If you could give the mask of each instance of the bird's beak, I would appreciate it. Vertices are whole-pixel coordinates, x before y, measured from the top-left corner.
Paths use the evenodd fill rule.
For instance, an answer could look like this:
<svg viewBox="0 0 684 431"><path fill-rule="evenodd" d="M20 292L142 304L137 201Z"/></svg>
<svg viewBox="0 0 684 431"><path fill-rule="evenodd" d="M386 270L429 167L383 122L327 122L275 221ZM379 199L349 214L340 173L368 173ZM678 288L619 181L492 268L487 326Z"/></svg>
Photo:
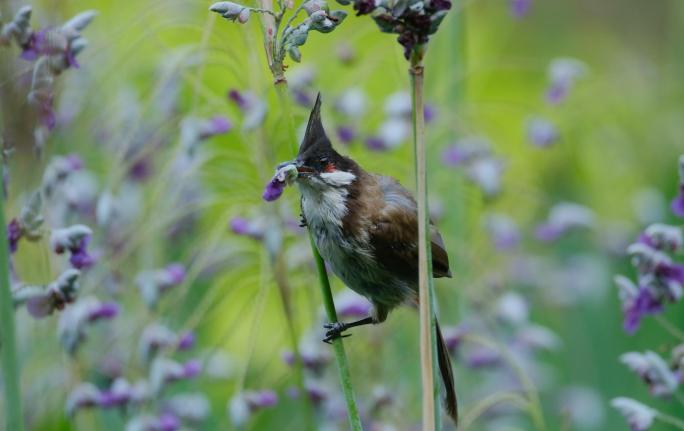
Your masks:
<svg viewBox="0 0 684 431"><path fill-rule="evenodd" d="M295 165L299 174L299 178L305 177L304 178L314 175L315 171L314 169L310 167L305 165L302 161L296 159L295 164Z"/></svg>

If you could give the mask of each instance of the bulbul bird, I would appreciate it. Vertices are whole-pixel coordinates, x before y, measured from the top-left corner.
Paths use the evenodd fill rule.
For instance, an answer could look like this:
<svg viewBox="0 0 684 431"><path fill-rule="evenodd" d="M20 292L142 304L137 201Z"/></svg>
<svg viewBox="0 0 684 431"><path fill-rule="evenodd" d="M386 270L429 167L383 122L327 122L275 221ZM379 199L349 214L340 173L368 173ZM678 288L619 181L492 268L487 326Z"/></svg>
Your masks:
<svg viewBox="0 0 684 431"><path fill-rule="evenodd" d="M401 304L418 305L418 223L416 202L410 192L391 177L369 173L352 159L341 155L333 147L323 128L320 114L321 102L320 92L309 118L307 128L296 159L294 163L297 169L296 183L301 193L302 222L310 229L319 252L335 274L351 289L367 298L372 304L371 316L348 324L339 322L327 324L326 342L345 336L344 331L353 327L384 322L390 311ZM449 354L438 323L436 325L436 337L438 344L438 362L446 396L444 402L446 411L456 423L458 414L456 396ZM441 235L430 223L433 277L451 277L448 258Z"/></svg>

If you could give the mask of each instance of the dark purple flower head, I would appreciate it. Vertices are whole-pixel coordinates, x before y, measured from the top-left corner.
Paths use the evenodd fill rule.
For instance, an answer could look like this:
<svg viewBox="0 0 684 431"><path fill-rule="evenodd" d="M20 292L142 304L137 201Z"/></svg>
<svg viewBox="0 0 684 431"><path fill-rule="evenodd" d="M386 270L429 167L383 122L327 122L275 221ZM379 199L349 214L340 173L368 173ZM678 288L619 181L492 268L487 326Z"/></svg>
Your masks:
<svg viewBox="0 0 684 431"><path fill-rule="evenodd" d="M561 237L565 230L560 226L550 223L544 223L539 225L535 229L535 237L539 240L545 242L552 242L556 240Z"/></svg>
<svg viewBox="0 0 684 431"><path fill-rule="evenodd" d="M559 58L554 60L550 63L548 72L550 82L546 97L547 101L552 104L558 104L565 100L570 90L574 85L576 81L586 73L586 68L585 64L578 60L570 58Z"/></svg>
<svg viewBox="0 0 684 431"><path fill-rule="evenodd" d="M424 119L426 124L430 123L436 119L437 115L437 110L433 105L429 104L425 104L424 109Z"/></svg>
<svg viewBox="0 0 684 431"><path fill-rule="evenodd" d="M679 217L684 218L684 183L680 184L678 193L676 197L672 200L671 205L671 209L674 214Z"/></svg>
<svg viewBox="0 0 684 431"><path fill-rule="evenodd" d="M236 89L233 89L229 90L228 95L229 100L233 101L240 109L244 110L248 109L249 105L247 98L246 98Z"/></svg>
<svg viewBox="0 0 684 431"><path fill-rule="evenodd" d="M266 186L262 196L265 201L273 201L279 198L282 194L285 186L293 182L298 175L297 168L290 162L279 167L272 179Z"/></svg>
<svg viewBox="0 0 684 431"><path fill-rule="evenodd" d="M527 125L527 130L528 140L534 145L540 148L545 148L554 144L558 139L558 132L555 125L546 119L539 117L535 117L528 120Z"/></svg>
<svg viewBox="0 0 684 431"><path fill-rule="evenodd" d="M365 141L367 148L374 151L384 151L389 148L385 141L381 138L377 136L369 136Z"/></svg>
<svg viewBox="0 0 684 431"><path fill-rule="evenodd" d="M87 248L90 241L90 235L85 235L76 246L70 249L71 255L69 260L72 266L77 269L85 269L91 267L95 262L94 257L89 254Z"/></svg>
<svg viewBox="0 0 684 431"><path fill-rule="evenodd" d="M7 227L7 236L9 245L9 249L10 253L15 253L17 249L19 241L22 235L22 229L20 224L16 218L13 218L10 222Z"/></svg>
<svg viewBox="0 0 684 431"><path fill-rule="evenodd" d="M517 18L521 18L525 17L528 13L531 6L532 0L510 0L510 9L512 14Z"/></svg>
<svg viewBox="0 0 684 431"><path fill-rule="evenodd" d="M271 407L277 404L278 401L278 397L275 391L269 390L264 390L260 391L249 392L245 393L245 398L250 409L253 411L264 408Z"/></svg>
<svg viewBox="0 0 684 431"><path fill-rule="evenodd" d="M152 174L152 161L150 157L144 157L135 161L131 166L128 172L128 177L134 181L140 182L147 180Z"/></svg>
<svg viewBox="0 0 684 431"><path fill-rule="evenodd" d="M232 125L230 121L225 117L221 116L215 116L210 119L204 122L200 128L199 133L199 139L207 139L211 137L227 133L232 129Z"/></svg>
<svg viewBox="0 0 684 431"><path fill-rule="evenodd" d="M88 311L87 319L90 323L101 319L111 319L115 317L119 314L119 305L114 302L102 302Z"/></svg>
<svg viewBox="0 0 684 431"><path fill-rule="evenodd" d="M286 184L277 180L275 177L267 185L264 190L262 197L264 200L269 202L277 200L282 194L284 190Z"/></svg>
<svg viewBox="0 0 684 431"><path fill-rule="evenodd" d="M657 314L663 311L663 308L661 303L655 299L651 291L646 287L640 287L636 295L630 303L624 304L624 321L623 326L625 331L630 334L634 334L639 327L643 316Z"/></svg>
<svg viewBox="0 0 684 431"><path fill-rule="evenodd" d="M190 360L183 364L183 373L182 378L193 378L197 376L201 373L202 367L202 363L198 360L194 359Z"/></svg>
<svg viewBox="0 0 684 431"><path fill-rule="evenodd" d="M156 426L155 431L176 431L182 428L182 424L179 418L173 414L169 412L165 412L160 415L158 419L157 428Z"/></svg>
<svg viewBox="0 0 684 431"><path fill-rule="evenodd" d="M184 280L186 276L186 271L184 265L179 263L172 263L167 265L165 269L171 283L175 285L181 284Z"/></svg>
<svg viewBox="0 0 684 431"><path fill-rule="evenodd" d="M355 139L356 133L352 127L348 126L338 126L336 130L337 135L341 143L345 144L349 144Z"/></svg>
<svg viewBox="0 0 684 431"><path fill-rule="evenodd" d="M178 350L189 350L194 346L195 342L195 335L193 331L188 331L180 335L178 343Z"/></svg>

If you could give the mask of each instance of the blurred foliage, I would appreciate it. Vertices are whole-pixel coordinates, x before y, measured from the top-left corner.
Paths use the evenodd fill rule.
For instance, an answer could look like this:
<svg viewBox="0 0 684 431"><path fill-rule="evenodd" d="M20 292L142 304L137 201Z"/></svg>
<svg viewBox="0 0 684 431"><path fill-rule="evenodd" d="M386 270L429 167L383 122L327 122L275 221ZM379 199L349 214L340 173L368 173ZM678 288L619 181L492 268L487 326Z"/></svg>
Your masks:
<svg viewBox="0 0 684 431"><path fill-rule="evenodd" d="M665 206L677 190L676 162L684 137L681 78L684 61L681 1L535 1L527 17L513 19L504 0L457 1L430 46L426 59L427 99L438 115L428 126L431 200L444 209L438 223L450 255L454 279L437 281L440 321L449 326L473 317L495 323L495 302L504 292L517 291L530 303L531 321L549 328L561 339L561 347L535 358L547 429L627 429L623 418L607 404L611 398L622 395L649 401L648 389L617 359L623 351L653 349L665 355L674 343L653 320L646 319L636 336L625 335L612 273L632 274L626 256L608 252L613 232L627 245L648 221L676 222ZM26 196L39 185L42 169L53 154L78 153L97 178L98 189L126 193L127 151L138 144L152 156L152 176L140 190L142 204L119 252L101 255L99 266L84 283L85 291L106 295L111 273L116 274L123 312L115 324L93 328L80 354L73 360L60 349L54 330L58 317L34 322L22 309L18 314L22 379L30 430L123 429L124 417L116 411L83 411L70 421L63 413L66 395L79 381L102 378L95 366L107 356L135 355L139 335L146 324L158 318L177 329L195 329L202 354L217 351L230 357L231 378L179 383L173 390L198 389L208 394L213 412L200 429L232 429L225 407L237 390L273 388L281 395L278 405L255 415L248 429L302 430L305 422L301 401L287 398L287 389L296 383L291 369L281 358L291 345L267 253L261 242L233 234L228 226L233 217L298 220L298 193L293 188L276 204L263 203L260 195L276 164L295 156L285 131L284 117L263 53L259 21L254 15L246 25L233 25L208 12L209 2L161 1L46 0L34 2L34 23L49 27L87 8L100 13L87 32L90 45L79 57L81 68L59 77L59 113L73 115L67 126L58 125L49 139L43 158L37 159L29 140L17 140L11 162L8 219L17 214ZM297 69L314 68L316 75L313 88L322 90L330 136L339 120L332 108L334 100L354 86L363 89L369 101L367 114L358 121L363 135L372 134L384 119L383 107L389 94L409 88L401 47L388 35L379 34L371 20L349 17L332 35L312 34L302 50L303 63L287 70L291 85ZM407 308L394 312L384 325L356 330L346 343L358 400L367 406L375 386L383 386L398 398L385 419L399 429L415 429L420 413L417 313ZM488 199L459 172L442 164L441 153L457 139L469 135L487 136L506 166L500 195ZM322 314L314 270L303 238L285 229L284 248L299 334L319 334ZM595 229L573 233L551 245L534 239L534 226L544 220L550 207L565 200L591 207L599 219ZM235 128L202 144L200 163L181 171L173 163L180 150L180 123L186 117L208 118L219 114L230 118ZM156 311L146 312L133 282L138 271L175 261L188 264L187 280L165 297ZM405 186L412 186L412 151L407 142L387 152L373 152L358 139L348 146L335 145L369 170L397 177ZM558 56L583 60L589 70L560 106L546 103L547 65ZM15 259L16 272L23 281L48 282L60 271L45 242L23 243ZM486 212L506 213L522 227L523 242L514 256L494 249L481 220ZM571 425L561 395L565 387L593 387L602 420L587 428ZM465 414L483 397L481 388L497 371L473 371L455 355L456 385ZM240 110L225 96L230 89L247 90L266 100L269 109L263 127L242 132ZM548 299L556 289L585 283L587 274L570 265L580 255L600 269L589 285L590 299L561 304ZM529 144L525 130L526 118L542 114L558 126L560 141L546 150ZM561 282L554 271L533 271L534 286L512 279L510 269L530 254L572 271ZM514 425L496 428L491 417L476 421L470 429L533 429L523 414ZM635 196L648 187L661 196L645 218ZM191 229L173 236L168 234L187 215L197 216ZM682 405L654 399L652 406L681 416ZM670 309L665 316L682 328L681 304ZM172 97L179 95L168 115L159 113L164 97ZM128 377L142 376L145 371L129 359ZM297 127L306 120L307 107L295 108ZM353 52L352 61L340 61L341 49ZM198 179L202 192L183 186ZM108 238L95 238L101 250L106 250ZM26 63L16 62L18 74L28 71ZM337 280L332 281L336 292L346 288ZM331 388L338 384L331 370Z"/></svg>

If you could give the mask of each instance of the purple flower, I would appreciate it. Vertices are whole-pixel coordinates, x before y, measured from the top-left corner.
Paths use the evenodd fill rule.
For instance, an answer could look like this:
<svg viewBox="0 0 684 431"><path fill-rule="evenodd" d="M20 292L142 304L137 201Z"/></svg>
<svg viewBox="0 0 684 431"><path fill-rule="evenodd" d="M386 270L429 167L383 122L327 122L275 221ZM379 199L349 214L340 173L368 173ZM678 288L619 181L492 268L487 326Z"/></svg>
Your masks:
<svg viewBox="0 0 684 431"><path fill-rule="evenodd" d="M186 276L186 271L184 265L179 263L172 263L167 265L165 269L171 284L176 285L181 284L184 280Z"/></svg>
<svg viewBox="0 0 684 431"><path fill-rule="evenodd" d="M230 121L225 117L219 116L215 116L202 124L199 130L199 139L203 140L208 138L226 133L232 129L232 125Z"/></svg>
<svg viewBox="0 0 684 431"><path fill-rule="evenodd" d="M233 89L229 90L228 95L229 100L233 101L240 109L244 110L248 108L248 100L236 89Z"/></svg>
<svg viewBox="0 0 684 431"><path fill-rule="evenodd" d="M574 85L576 81L586 73L586 66L581 61L570 58L559 58L554 60L550 63L548 73L550 82L546 97L547 101L552 104L558 104L565 100L570 90Z"/></svg>
<svg viewBox="0 0 684 431"><path fill-rule="evenodd" d="M498 214L489 214L485 220L485 226L495 247L499 250L509 250L517 247L521 240L521 236L517 224L510 218L504 215Z"/></svg>
<svg viewBox="0 0 684 431"><path fill-rule="evenodd" d="M483 346L478 346L470 349L465 359L467 366L471 368L490 368L499 365L501 361L501 355L496 350Z"/></svg>
<svg viewBox="0 0 684 431"><path fill-rule="evenodd" d="M546 119L538 117L534 117L527 121L527 132L528 140L534 145L540 148L545 148L554 144L558 139L558 132L555 125Z"/></svg>
<svg viewBox="0 0 684 431"><path fill-rule="evenodd" d="M626 365L642 379L648 386L650 391L654 396L661 397L666 397L670 396L677 390L678 382L676 375L659 355L651 351L646 351L645 353L633 352L626 353L620 356L620 361Z"/></svg>
<svg viewBox="0 0 684 431"><path fill-rule="evenodd" d="M430 123L436 119L437 115L437 110L433 105L429 104L425 104L424 107L424 119L426 124Z"/></svg>
<svg viewBox="0 0 684 431"><path fill-rule="evenodd" d="M357 294L350 290L346 290L336 296L335 301L335 307L339 317L346 318L363 318L369 316L372 308L370 302L362 296Z"/></svg>
<svg viewBox="0 0 684 431"><path fill-rule="evenodd" d="M202 363L198 360L194 359L190 360L183 364L183 372L182 377L187 379L196 377L200 374L202 369Z"/></svg>
<svg viewBox="0 0 684 431"><path fill-rule="evenodd" d="M279 167L270 182L266 186L262 196L265 201L273 201L277 199L281 196L286 185L294 181L298 174L298 169L292 164L288 163Z"/></svg>
<svg viewBox="0 0 684 431"><path fill-rule="evenodd" d="M662 304L654 298L650 290L645 287L640 287L635 297L628 304L623 304L624 318L623 326L625 331L629 334L634 334L639 327L643 316L657 314L663 311Z"/></svg>
<svg viewBox="0 0 684 431"><path fill-rule="evenodd" d="M267 185L264 190L262 197L264 200L269 202L277 200L282 194L284 190L286 184L274 178Z"/></svg>
<svg viewBox="0 0 684 431"><path fill-rule="evenodd" d="M261 390L263 391L246 392L244 396L251 411L253 411L264 408L271 407L277 404L278 400L278 397L275 391L269 390Z"/></svg>
<svg viewBox="0 0 684 431"><path fill-rule="evenodd" d="M194 346L195 342L195 336L194 332L190 331L188 331L180 335L180 337L178 343L178 350L188 350L192 348Z"/></svg>
<svg viewBox="0 0 684 431"><path fill-rule="evenodd" d="M522 18L527 15L531 6L532 0L510 0L509 2L511 13L517 18Z"/></svg>
<svg viewBox="0 0 684 431"><path fill-rule="evenodd" d="M447 166L454 167L458 167L466 164L477 158L482 158L491 155L490 143L489 140L483 137L475 136L468 136L459 140L445 149L442 154L442 162Z"/></svg>
<svg viewBox="0 0 684 431"><path fill-rule="evenodd" d="M631 431L647 431L652 425L657 414L657 411L647 406L632 399L621 397L611 400L611 405L623 415L629 424Z"/></svg>
<svg viewBox="0 0 684 431"><path fill-rule="evenodd" d="M156 431L175 431L181 429L182 424L179 418L171 413L165 412L160 415L158 421Z"/></svg>
<svg viewBox="0 0 684 431"><path fill-rule="evenodd" d="M150 177L152 173L152 161L150 157L142 157L134 162L129 169L128 174L129 178L135 181L144 181Z"/></svg>
<svg viewBox="0 0 684 431"><path fill-rule="evenodd" d="M87 317L88 322L94 322L101 319L111 319L115 317L119 314L119 305L114 302L103 302L92 307L92 309L88 310Z"/></svg>
<svg viewBox="0 0 684 431"><path fill-rule="evenodd" d="M76 246L70 249L71 255L69 260L73 267L77 269L83 269L88 268L94 264L95 260L89 253L88 255L87 247L90 241L90 235L85 235Z"/></svg>
<svg viewBox="0 0 684 431"><path fill-rule="evenodd" d="M124 378L117 378L108 390L102 391L98 399L98 405L104 408L119 407L126 405L130 400L132 387Z"/></svg>
<svg viewBox="0 0 684 431"><path fill-rule="evenodd" d="M230 221L229 225L232 232L238 235L247 236L254 239L259 240L263 238L263 232L261 228L257 224L250 220L246 218L242 217L233 217Z"/></svg>
<svg viewBox="0 0 684 431"><path fill-rule="evenodd" d="M385 143L383 139L377 136L369 136L365 141L365 143L368 149L375 151L384 151L388 149L388 145Z"/></svg>
<svg viewBox="0 0 684 431"><path fill-rule="evenodd" d="M9 245L9 249L10 253L15 253L17 249L19 241L22 235L22 229L20 224L16 218L13 218L10 222L7 227L7 236Z"/></svg>
<svg viewBox="0 0 684 431"><path fill-rule="evenodd" d="M337 126L336 131L337 135L341 143L346 144L350 144L354 140L356 136L356 132L352 127L348 126Z"/></svg>
<svg viewBox="0 0 684 431"><path fill-rule="evenodd" d="M679 189L678 195L672 200L671 205L671 210L676 216L684 218L684 182L680 184Z"/></svg>

